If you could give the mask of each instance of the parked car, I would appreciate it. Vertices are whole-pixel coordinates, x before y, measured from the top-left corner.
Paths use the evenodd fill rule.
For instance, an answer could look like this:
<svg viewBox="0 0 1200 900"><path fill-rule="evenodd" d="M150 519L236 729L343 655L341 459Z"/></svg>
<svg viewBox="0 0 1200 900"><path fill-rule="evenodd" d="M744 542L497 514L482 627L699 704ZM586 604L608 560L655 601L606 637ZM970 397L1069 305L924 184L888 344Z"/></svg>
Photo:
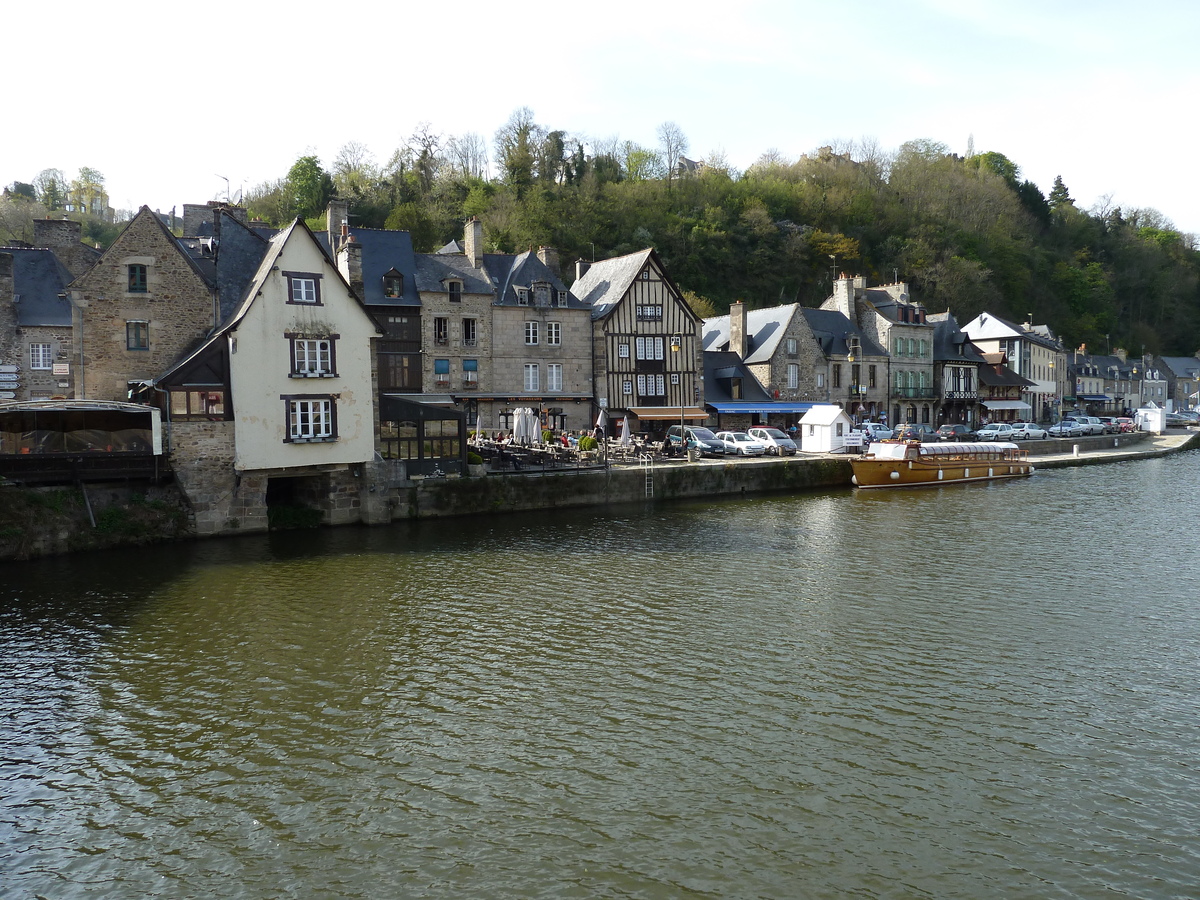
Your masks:
<svg viewBox="0 0 1200 900"><path fill-rule="evenodd" d="M1137 430L1136 422L1132 418L1123 416L1114 418L1116 422L1119 425L1121 433L1129 433Z"/></svg>
<svg viewBox="0 0 1200 900"><path fill-rule="evenodd" d="M1074 414L1069 417L1078 422L1083 428L1086 435L1103 435L1105 432L1104 425L1098 417L1090 416L1083 414Z"/></svg>
<svg viewBox="0 0 1200 900"><path fill-rule="evenodd" d="M959 424L947 424L938 428L937 432L940 440L946 441L965 442L972 442L978 440L978 434L965 425Z"/></svg>
<svg viewBox="0 0 1200 900"><path fill-rule="evenodd" d="M1121 427L1116 417L1106 416L1100 416L1100 420L1104 427L1104 433L1109 434L1117 434L1121 432Z"/></svg>
<svg viewBox="0 0 1200 900"><path fill-rule="evenodd" d="M1013 433L1014 429L1010 423L991 423L979 429L977 433L979 441L1008 441L1015 440Z"/></svg>
<svg viewBox="0 0 1200 900"><path fill-rule="evenodd" d="M716 438L715 434L707 428L696 426L687 426L686 431L687 449L698 449L703 456L724 456L726 452L725 444ZM668 431L668 440L673 448L678 448L680 441L680 426L672 425Z"/></svg>
<svg viewBox="0 0 1200 900"><path fill-rule="evenodd" d="M939 441L939 435L930 424L906 423L898 426L895 431L895 437L900 440L930 442Z"/></svg>
<svg viewBox="0 0 1200 900"><path fill-rule="evenodd" d="M1166 413L1167 424L1183 427L1200 424L1200 420L1198 420L1196 413L1182 410L1180 411L1170 412Z"/></svg>
<svg viewBox="0 0 1200 900"><path fill-rule="evenodd" d="M1073 419L1064 419L1059 422L1052 425L1047 429L1048 433L1051 437L1082 437L1086 433L1082 424Z"/></svg>
<svg viewBox="0 0 1200 900"><path fill-rule="evenodd" d="M884 424L872 422L865 422L853 430L863 434L865 443L889 440L893 437L893 431Z"/></svg>
<svg viewBox="0 0 1200 900"><path fill-rule="evenodd" d="M780 456L785 455L789 456L794 455L798 452L797 443L790 438L777 428L769 426L757 426L747 429L747 433L751 438L762 442L767 445L767 454Z"/></svg>
<svg viewBox="0 0 1200 900"><path fill-rule="evenodd" d="M767 450L766 444L750 437L746 432L723 431L716 433L715 437L725 445L727 454L746 456L763 456Z"/></svg>
<svg viewBox="0 0 1200 900"><path fill-rule="evenodd" d="M1047 436L1047 431L1035 423L1029 422L1015 422L1011 423L1013 431L1012 440L1033 439L1045 439Z"/></svg>

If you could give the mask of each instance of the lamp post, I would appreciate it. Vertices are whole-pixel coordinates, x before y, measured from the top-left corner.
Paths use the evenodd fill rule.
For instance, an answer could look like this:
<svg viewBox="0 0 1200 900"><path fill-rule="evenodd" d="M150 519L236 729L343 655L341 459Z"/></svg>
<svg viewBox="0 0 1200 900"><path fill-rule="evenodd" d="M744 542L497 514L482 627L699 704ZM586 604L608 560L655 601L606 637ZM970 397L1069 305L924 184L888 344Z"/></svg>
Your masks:
<svg viewBox="0 0 1200 900"><path fill-rule="evenodd" d="M680 451L686 460L686 437L684 383L682 365L678 366L679 372L680 406ZM670 339L672 354L682 354L682 342L683 336L681 332L673 333ZM678 358L682 361L682 355Z"/></svg>

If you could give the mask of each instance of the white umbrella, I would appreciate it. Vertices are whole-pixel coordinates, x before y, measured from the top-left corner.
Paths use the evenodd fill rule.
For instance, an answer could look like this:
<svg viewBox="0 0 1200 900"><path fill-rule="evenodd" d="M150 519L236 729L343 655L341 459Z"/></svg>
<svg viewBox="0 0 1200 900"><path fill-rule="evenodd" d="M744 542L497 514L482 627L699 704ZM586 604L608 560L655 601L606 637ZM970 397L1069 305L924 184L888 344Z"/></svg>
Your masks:
<svg viewBox="0 0 1200 900"><path fill-rule="evenodd" d="M600 410L596 420L596 427L600 429L605 436L607 432L608 416L606 409L602 407Z"/></svg>
<svg viewBox="0 0 1200 900"><path fill-rule="evenodd" d="M631 428L628 416L622 419L620 431L620 438L619 443L623 446L630 446L632 442Z"/></svg>

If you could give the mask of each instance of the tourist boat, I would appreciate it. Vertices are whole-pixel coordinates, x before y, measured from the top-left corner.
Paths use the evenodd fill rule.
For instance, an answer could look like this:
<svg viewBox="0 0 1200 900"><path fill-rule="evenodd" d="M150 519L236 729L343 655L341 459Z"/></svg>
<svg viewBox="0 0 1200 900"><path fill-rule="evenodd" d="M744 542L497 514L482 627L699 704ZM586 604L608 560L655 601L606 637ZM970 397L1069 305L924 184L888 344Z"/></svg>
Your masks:
<svg viewBox="0 0 1200 900"><path fill-rule="evenodd" d="M884 441L871 443L867 452L851 461L854 474L853 483L862 488L893 487L989 480L1030 475L1034 470L1028 459L1028 452L1014 443L1002 442L989 443L975 442L924 443L916 441Z"/></svg>

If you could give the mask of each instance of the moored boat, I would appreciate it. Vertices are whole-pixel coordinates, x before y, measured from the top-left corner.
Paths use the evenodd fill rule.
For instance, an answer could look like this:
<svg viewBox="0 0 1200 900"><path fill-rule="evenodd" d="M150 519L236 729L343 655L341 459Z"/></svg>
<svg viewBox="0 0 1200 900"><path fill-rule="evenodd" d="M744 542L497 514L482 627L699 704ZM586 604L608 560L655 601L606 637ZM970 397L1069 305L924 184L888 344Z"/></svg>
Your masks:
<svg viewBox="0 0 1200 900"><path fill-rule="evenodd" d="M851 460L855 485L864 488L907 486L989 480L1030 475L1034 470L1028 459L1028 452L1012 442L966 442L924 443L916 441L885 441L872 443L866 453Z"/></svg>

